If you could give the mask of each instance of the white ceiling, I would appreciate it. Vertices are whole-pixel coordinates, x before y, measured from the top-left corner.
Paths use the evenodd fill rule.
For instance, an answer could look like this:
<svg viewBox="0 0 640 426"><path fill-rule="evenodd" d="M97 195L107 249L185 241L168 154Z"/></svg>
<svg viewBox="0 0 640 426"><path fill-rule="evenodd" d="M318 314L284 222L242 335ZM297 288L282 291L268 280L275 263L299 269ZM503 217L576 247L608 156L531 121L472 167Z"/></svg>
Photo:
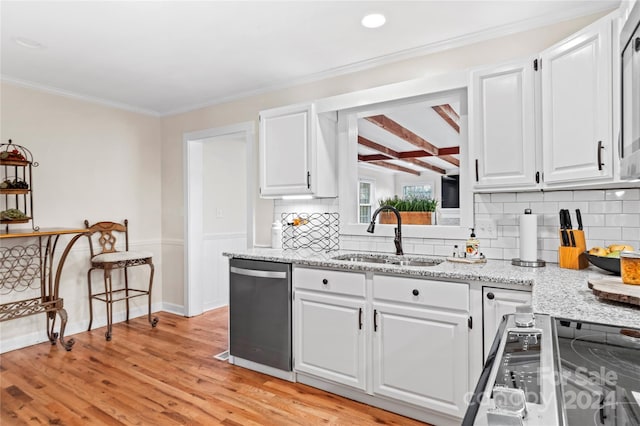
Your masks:
<svg viewBox="0 0 640 426"><path fill-rule="evenodd" d="M0 4L1 44L0 70L3 80L67 93L153 114L169 114L302 82L347 72L439 49L450 42L465 43L618 7L620 0L408 1L19 1L1 0ZM380 29L365 29L360 24L361 17L372 10L387 15L387 24ZM15 43L15 38L24 38L43 44L43 49L29 49Z"/></svg>

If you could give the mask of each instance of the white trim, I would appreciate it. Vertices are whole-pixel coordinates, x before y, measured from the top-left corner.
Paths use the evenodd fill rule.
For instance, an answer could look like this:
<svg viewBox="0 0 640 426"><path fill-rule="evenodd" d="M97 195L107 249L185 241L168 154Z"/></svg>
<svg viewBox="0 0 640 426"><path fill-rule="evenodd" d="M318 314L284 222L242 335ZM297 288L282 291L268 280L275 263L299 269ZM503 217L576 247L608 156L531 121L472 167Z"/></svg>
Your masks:
<svg viewBox="0 0 640 426"><path fill-rule="evenodd" d="M602 4L595 2L585 2L584 7L579 11L574 10L550 15L542 16L484 30L458 37L440 41L382 56L361 61L298 78L289 79L285 81L280 81L256 90L244 91L233 95L217 98L211 101L178 108L160 113L161 116L170 116L221 104L299 85L311 83L356 72L363 71L392 63L428 55L472 44L555 24L589 15L611 10L610 5Z"/></svg>
<svg viewBox="0 0 640 426"><path fill-rule="evenodd" d="M181 316L185 316L185 309L184 305L179 305L167 302L162 302L162 311L171 313L177 315Z"/></svg>
<svg viewBox="0 0 640 426"><path fill-rule="evenodd" d="M193 283L202 282L200 274L203 269L202 248L204 240L204 234L202 228L202 195L194 184L202 175L202 163L193 160L201 159L202 155L195 155L194 150L202 152L201 140L220 136L243 133L246 148L247 188L246 201L248 214L246 226L247 232L243 237L247 239L247 247L251 247L255 238L255 216L254 205L256 172L254 165L254 152L255 122L249 121L241 123L185 133L183 135L184 211L186 212L184 226L184 312L186 316L200 315L203 311L202 289Z"/></svg>
<svg viewBox="0 0 640 426"><path fill-rule="evenodd" d="M0 353L3 353L33 345L49 341L44 328L38 330L0 341ZM87 332L88 318L68 322L65 329L65 340L69 340L74 334ZM147 306L145 302L143 306L131 307L130 312L130 319L147 316ZM102 317L98 317L94 316L94 321L92 325L92 331L95 335L97 329L106 326L106 316ZM126 311L113 311L113 324L125 322L126 318ZM159 308L164 304L160 302L152 303L151 311L152 315L164 309ZM100 311L94 311L100 308L97 303L93 311L100 314ZM118 338L118 332L113 332L114 340ZM61 326L58 317L56 323L57 327ZM158 324L158 329L162 324L162 320ZM99 335L103 335L100 331ZM150 330L152 325L149 325ZM82 341L75 341L77 343Z"/></svg>
<svg viewBox="0 0 640 426"><path fill-rule="evenodd" d="M165 246L184 246L184 239L163 239L162 241L162 245Z"/></svg>
<svg viewBox="0 0 640 426"><path fill-rule="evenodd" d="M204 240L221 240L238 239L242 239L247 238L247 234L245 233L207 233L209 234L204 234Z"/></svg>
<svg viewBox="0 0 640 426"><path fill-rule="evenodd" d="M68 98L87 102L136 113L160 118L161 114L156 111L135 106L124 103L109 100L102 98L77 93L53 87L14 78L3 75L0 78L1 82L16 86L48 93Z"/></svg>

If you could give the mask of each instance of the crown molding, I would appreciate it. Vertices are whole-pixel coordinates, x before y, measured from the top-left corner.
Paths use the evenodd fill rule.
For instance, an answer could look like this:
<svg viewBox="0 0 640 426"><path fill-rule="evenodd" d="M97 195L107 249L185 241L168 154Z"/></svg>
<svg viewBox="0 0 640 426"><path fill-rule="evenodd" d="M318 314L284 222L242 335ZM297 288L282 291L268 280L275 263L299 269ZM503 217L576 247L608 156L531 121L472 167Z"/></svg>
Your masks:
<svg viewBox="0 0 640 426"><path fill-rule="evenodd" d="M612 11L620 6L620 1L612 8L611 3L607 4L600 2L585 2L581 8L552 15L546 15L480 31L462 36L432 43L414 48L408 49L308 75L300 78L283 80L257 89L240 92L227 96L216 98L206 102L187 105L177 108L161 111L157 111L92 96L85 95L61 89L2 75L0 80L10 84L50 93L66 97L90 102L141 114L157 117L166 117L239 100L271 92L366 70L401 61L415 58L496 38L510 35L590 15Z"/></svg>
<svg viewBox="0 0 640 426"><path fill-rule="evenodd" d="M127 104L113 101L98 97L90 96L65 90L54 87L1 75L0 79L3 83L48 93L68 98L84 101L109 107L145 115L156 117L160 117L160 113L153 110L142 108Z"/></svg>

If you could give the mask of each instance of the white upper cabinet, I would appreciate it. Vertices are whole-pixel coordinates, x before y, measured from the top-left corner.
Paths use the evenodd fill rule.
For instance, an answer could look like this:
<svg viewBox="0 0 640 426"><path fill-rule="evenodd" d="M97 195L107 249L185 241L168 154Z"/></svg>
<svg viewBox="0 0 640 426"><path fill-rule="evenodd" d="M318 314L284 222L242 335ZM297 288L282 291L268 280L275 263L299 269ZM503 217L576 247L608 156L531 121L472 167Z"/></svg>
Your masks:
<svg viewBox="0 0 640 426"><path fill-rule="evenodd" d="M470 148L472 173L476 187L529 186L536 186L536 160L534 96L535 92L533 58L529 60L514 62L495 67L474 70L471 74L470 91L470 112L469 116L472 141Z"/></svg>
<svg viewBox="0 0 640 426"><path fill-rule="evenodd" d="M498 189L557 188L563 186L609 180L613 178L612 110L612 17L606 16L568 38L542 52L537 60L533 58L474 70L469 75L471 173L477 190Z"/></svg>
<svg viewBox="0 0 640 426"><path fill-rule="evenodd" d="M337 134L336 119L335 115L317 115L313 104L303 104L260 111L259 146L260 168L260 195L266 197L276 197L286 195L310 195L318 197L336 197L337 193L335 154Z"/></svg>
<svg viewBox="0 0 640 426"><path fill-rule="evenodd" d="M541 53L542 69L542 113L544 181L548 184L560 182L601 179L612 177L613 166L612 137L612 77L611 73L612 55L611 19L601 19L568 39L546 50Z"/></svg>

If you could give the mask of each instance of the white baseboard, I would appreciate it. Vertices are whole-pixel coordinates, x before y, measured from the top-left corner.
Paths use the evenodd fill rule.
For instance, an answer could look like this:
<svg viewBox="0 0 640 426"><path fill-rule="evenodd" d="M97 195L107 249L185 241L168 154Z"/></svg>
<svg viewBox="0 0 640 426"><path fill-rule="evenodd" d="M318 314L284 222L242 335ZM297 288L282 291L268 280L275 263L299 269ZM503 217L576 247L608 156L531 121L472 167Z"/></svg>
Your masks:
<svg viewBox="0 0 640 426"><path fill-rule="evenodd" d="M0 341L0 354L49 341L44 327L36 331ZM65 329L65 340L67 340L75 334L87 331L88 322L88 318L68 322ZM147 315L147 309L143 306L132 307L130 311L130 319L145 316ZM106 317L94 318L92 329L95 329L107 326ZM119 311L114 313L113 324L126 321L126 311ZM161 306L158 302L151 305L153 313L161 311ZM56 332L59 332L60 318L56 318Z"/></svg>
<svg viewBox="0 0 640 426"><path fill-rule="evenodd" d="M185 316L185 310L184 306L166 302L162 302L162 311L168 312L176 315Z"/></svg>

